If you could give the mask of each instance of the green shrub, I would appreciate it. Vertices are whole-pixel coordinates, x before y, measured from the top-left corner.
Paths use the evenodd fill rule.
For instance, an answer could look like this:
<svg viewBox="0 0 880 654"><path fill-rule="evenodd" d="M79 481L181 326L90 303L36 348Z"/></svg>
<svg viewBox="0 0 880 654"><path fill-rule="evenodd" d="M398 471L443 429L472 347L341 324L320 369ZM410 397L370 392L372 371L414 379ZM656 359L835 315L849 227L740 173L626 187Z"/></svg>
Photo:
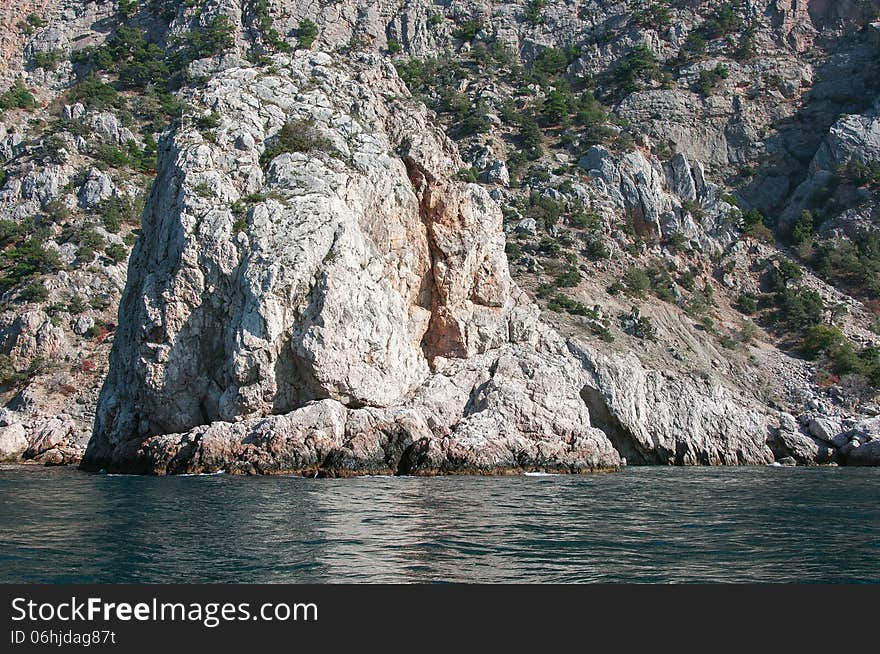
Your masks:
<svg viewBox="0 0 880 654"><path fill-rule="evenodd" d="M840 239L824 243L816 248L813 264L818 273L826 280L847 289L852 293L876 299L880 292L880 235L875 232L866 232L855 235L854 239Z"/></svg>
<svg viewBox="0 0 880 654"><path fill-rule="evenodd" d="M568 223L571 227L578 229L583 229L594 230L598 228L601 223L601 219L599 215L592 211L588 212L578 211L569 216Z"/></svg>
<svg viewBox="0 0 880 654"><path fill-rule="evenodd" d="M91 295L88 302L90 307L98 311L102 311L106 309L110 306L110 300L104 295L101 294Z"/></svg>
<svg viewBox="0 0 880 654"><path fill-rule="evenodd" d="M29 25L33 27L38 28L45 26L47 24L45 20L39 14L35 13L30 13L25 17L25 22Z"/></svg>
<svg viewBox="0 0 880 654"><path fill-rule="evenodd" d="M786 288L778 294L777 299L778 311L776 320L793 330L801 330L822 322L824 315L824 304L817 292L806 289L795 289Z"/></svg>
<svg viewBox="0 0 880 654"><path fill-rule="evenodd" d="M734 58L739 61L748 61L753 59L757 53L757 49L755 37L755 29L750 27L744 31L733 54Z"/></svg>
<svg viewBox="0 0 880 654"><path fill-rule="evenodd" d="M650 281L651 291L660 299L667 302L671 302L675 299L674 290L675 283L669 273L661 267L656 266L651 268L647 271Z"/></svg>
<svg viewBox="0 0 880 654"><path fill-rule="evenodd" d="M217 128L220 124L220 117L218 113L212 111L210 114L199 116L195 122L197 126L200 130L205 130Z"/></svg>
<svg viewBox="0 0 880 654"><path fill-rule="evenodd" d="M213 17L205 27L185 33L178 43L183 44L176 59L176 68L181 69L193 61L204 58L214 57L231 48L234 43L234 37L235 29L228 16L221 14Z"/></svg>
<svg viewBox="0 0 880 654"><path fill-rule="evenodd" d="M457 26L452 35L457 39L467 42L472 41L478 32L483 29L483 25L481 21L477 20L465 20L457 25Z"/></svg>
<svg viewBox="0 0 880 654"><path fill-rule="evenodd" d="M0 248L4 247L20 238L25 233L25 229L22 225L13 221L5 219L0 219Z"/></svg>
<svg viewBox="0 0 880 654"><path fill-rule="evenodd" d="M329 150L332 146L331 142L320 134L313 122L306 120L292 120L285 123L279 131L272 145L266 148L260 159L260 163L265 167L278 156L284 153L301 152L310 152L316 150Z"/></svg>
<svg viewBox="0 0 880 654"><path fill-rule="evenodd" d="M48 297L49 293L42 282L38 280L33 280L26 285L18 294L18 300L25 302L44 302Z"/></svg>
<svg viewBox="0 0 880 654"><path fill-rule="evenodd" d="M686 236L680 232L675 232L670 234L666 241L666 246L675 253L679 253L687 251L689 242Z"/></svg>
<svg viewBox="0 0 880 654"><path fill-rule="evenodd" d="M634 24L641 27L654 29L670 27L672 18L670 10L667 6L659 3L652 3L643 9L637 9L632 12L631 18Z"/></svg>
<svg viewBox="0 0 880 654"><path fill-rule="evenodd" d="M798 245L808 242L812 239L815 219L812 213L805 209L794 222L791 226L790 231L790 238L792 243Z"/></svg>
<svg viewBox="0 0 880 654"><path fill-rule="evenodd" d="M585 250L587 256L593 260L600 260L609 259L611 255L610 251L604 241L599 238L593 238L587 242Z"/></svg>
<svg viewBox="0 0 880 654"><path fill-rule="evenodd" d="M607 125L609 121L609 111L597 101L591 92L585 91L579 97L574 118L575 123L583 128L583 145L590 145L607 143L614 133Z"/></svg>
<svg viewBox="0 0 880 654"><path fill-rule="evenodd" d="M255 21L262 37L264 42L274 51L288 52L292 49L289 44L283 40L278 32L275 28L269 10L269 6L267 0L258 0L254 3Z"/></svg>
<svg viewBox="0 0 880 654"><path fill-rule="evenodd" d="M55 273L63 267L56 251L44 247L41 236L33 236L18 244L3 251L0 257L0 264L3 270L3 276L0 280L0 291L4 291L38 274Z"/></svg>
<svg viewBox="0 0 880 654"><path fill-rule="evenodd" d="M307 18L302 20L298 28L297 33L300 47L306 49L310 49L318 34L318 29L316 24L310 19Z"/></svg>
<svg viewBox="0 0 880 654"><path fill-rule="evenodd" d="M522 249L517 243L509 242L505 246L505 252L509 261L515 261L519 260L522 256Z"/></svg>
<svg viewBox="0 0 880 654"><path fill-rule="evenodd" d="M558 222L564 210L564 206L559 202L551 198L532 194L529 198L529 205L526 211L526 216L535 220L545 229L553 228Z"/></svg>
<svg viewBox="0 0 880 654"><path fill-rule="evenodd" d="M656 341L657 337L657 332L656 328L651 320L648 316L640 316L636 322L634 330L634 333L637 337L645 340Z"/></svg>
<svg viewBox="0 0 880 654"><path fill-rule="evenodd" d="M839 347L847 340L842 332L836 327L823 324L816 324L809 327L805 330L800 349L807 357L814 359L822 353L830 351Z"/></svg>
<svg viewBox="0 0 880 654"><path fill-rule="evenodd" d="M696 89L704 96L708 98L719 84L721 81L729 77L729 70L723 64L719 63L714 69L700 71L696 85Z"/></svg>
<svg viewBox="0 0 880 654"><path fill-rule="evenodd" d="M705 54L707 50L707 42L699 32L691 32L685 40L684 49L687 54L691 56L701 56Z"/></svg>
<svg viewBox="0 0 880 654"><path fill-rule="evenodd" d="M124 103L114 87L99 80L91 74L69 90L67 95L69 103L80 102L89 108L101 110L113 107L118 108Z"/></svg>
<svg viewBox="0 0 880 654"><path fill-rule="evenodd" d="M103 247L104 243L104 239L98 232L91 228L87 227L79 230L76 236L79 246L76 252L77 259L83 263L90 263L94 258L97 250Z"/></svg>
<svg viewBox="0 0 880 654"><path fill-rule="evenodd" d="M70 216L70 208L61 200L52 200L46 204L44 211L53 223L62 223Z"/></svg>
<svg viewBox="0 0 880 654"><path fill-rule="evenodd" d="M539 81L546 81L547 78L554 77L563 73L569 65L569 53L561 49L549 47L540 51L533 62L530 71Z"/></svg>
<svg viewBox="0 0 880 654"><path fill-rule="evenodd" d="M121 15L126 17L130 17L137 13L139 6L138 0L118 0L118 9Z"/></svg>
<svg viewBox="0 0 880 654"><path fill-rule="evenodd" d="M461 181L472 183L477 182L477 171L472 167L467 168L463 168L458 171L456 175L456 178Z"/></svg>
<svg viewBox="0 0 880 654"><path fill-rule="evenodd" d="M734 305L735 308L742 313L748 315L754 315L757 311L758 307L757 296L752 293L742 293L737 299Z"/></svg>
<svg viewBox="0 0 880 654"><path fill-rule="evenodd" d="M641 268L633 267L626 274L623 281L627 294L637 297L644 297L645 293L651 286L650 278L645 270Z"/></svg>
<svg viewBox="0 0 880 654"><path fill-rule="evenodd" d="M129 162L127 153L115 146L110 144L101 143L93 146L91 153L94 158L111 166L121 168L127 166Z"/></svg>
<svg viewBox="0 0 880 654"><path fill-rule="evenodd" d="M724 3L716 9L712 17L703 22L698 31L702 37L708 40L714 40L735 32L742 26L742 20L737 14L736 9L733 3Z"/></svg>
<svg viewBox="0 0 880 654"><path fill-rule="evenodd" d="M86 301L81 295L73 295L68 303L66 310L72 315L78 315L84 312L89 307Z"/></svg>
<svg viewBox="0 0 880 654"><path fill-rule="evenodd" d="M30 110L36 106L36 102L30 91L24 87L20 80L16 80L12 87L2 94L0 94L0 111L15 108Z"/></svg>
<svg viewBox="0 0 880 654"><path fill-rule="evenodd" d="M17 372L8 355L0 354L0 387L6 389L20 385L38 373L43 366L42 360L38 357L33 359L26 370Z"/></svg>
<svg viewBox="0 0 880 654"><path fill-rule="evenodd" d="M642 86L642 82L659 79L660 75L659 64L653 52L646 45L638 45L617 65L612 74L612 80L624 94L630 93L639 90Z"/></svg>
<svg viewBox="0 0 880 654"><path fill-rule="evenodd" d="M764 217L758 210L749 210L742 214L742 230L744 235L755 239L764 242L772 243L774 239L771 230L766 226Z"/></svg>
<svg viewBox="0 0 880 654"><path fill-rule="evenodd" d="M575 287L580 283L581 279L580 271L575 266L567 266L565 270L555 277L555 283L557 287Z"/></svg>
<svg viewBox="0 0 880 654"><path fill-rule="evenodd" d="M698 317L707 317L708 312L715 306L714 294L714 290L711 284L706 283L702 289L693 289L686 306L686 310L691 316Z"/></svg>
<svg viewBox="0 0 880 654"><path fill-rule="evenodd" d="M120 84L126 88L145 88L150 85L164 86L168 83L171 72L165 52L157 45L146 41L145 34L138 29L124 25L119 27L103 46L91 51L91 62L97 69L115 72L119 75ZM83 62L86 57L85 53L77 55L77 61Z"/></svg>
<svg viewBox="0 0 880 654"><path fill-rule="evenodd" d="M548 285L546 289L542 289L546 297L550 297L547 307L550 311L559 312L564 311L572 315L585 317L595 321L599 319L599 314L593 309L580 302L573 299L562 293L554 293L552 285Z"/></svg>
<svg viewBox="0 0 880 654"><path fill-rule="evenodd" d="M524 11L524 18L530 25L535 26L542 24L544 21L543 14L543 10L546 5L546 0L529 0Z"/></svg>
<svg viewBox="0 0 880 654"><path fill-rule="evenodd" d="M791 281L797 282L801 281L803 277L803 273L799 266L786 257L779 255L776 259L776 266L772 267L769 274L769 283L771 290L778 292L782 292L787 289Z"/></svg>
<svg viewBox="0 0 880 654"><path fill-rule="evenodd" d="M487 132L491 127L487 114L487 110L484 104L478 103L476 107L472 107L468 104L467 108L461 111L457 115L457 123L455 127L456 132L461 136L468 136Z"/></svg>
<svg viewBox="0 0 880 654"><path fill-rule="evenodd" d="M566 124L569 113L569 107L566 96L558 90L554 89L545 97L542 107L542 115L546 123L550 125L554 125L560 123Z"/></svg>
<svg viewBox="0 0 880 654"><path fill-rule="evenodd" d="M529 116L524 116L519 131L519 135L522 145L524 156L530 160L537 160L543 156L543 136L541 131L534 119Z"/></svg>
<svg viewBox="0 0 880 654"><path fill-rule="evenodd" d="M781 91L784 85L784 79L779 74L772 73L764 75L763 80L764 84L768 90L777 90Z"/></svg>
<svg viewBox="0 0 880 654"><path fill-rule="evenodd" d="M737 337L740 343L745 344L751 344L757 336L757 329L754 323L748 320L741 320L740 327Z"/></svg>
<svg viewBox="0 0 880 654"><path fill-rule="evenodd" d="M35 13L29 13L24 20L18 22L17 26L27 37L35 33L36 29L40 28L46 25L45 21L42 17Z"/></svg>
<svg viewBox="0 0 880 654"><path fill-rule="evenodd" d="M35 52L33 56L34 63L38 68L42 68L46 70L52 71L56 70L62 58L62 52L59 48L48 51Z"/></svg>
<svg viewBox="0 0 880 654"><path fill-rule="evenodd" d="M589 325L591 332L602 340L609 343L615 340L613 335L607 326L595 321L591 321Z"/></svg>
<svg viewBox="0 0 880 654"><path fill-rule="evenodd" d="M853 160L848 163L843 172L852 183L857 186L876 185L880 184L880 161L874 161L867 164L857 160Z"/></svg>
<svg viewBox="0 0 880 654"><path fill-rule="evenodd" d="M108 258L117 264L123 262L127 258L128 252L127 248L121 244L115 243L107 246L104 251Z"/></svg>
<svg viewBox="0 0 880 654"><path fill-rule="evenodd" d="M549 237L542 237L542 238L539 244L539 252L549 258L558 258L562 253L560 245Z"/></svg>

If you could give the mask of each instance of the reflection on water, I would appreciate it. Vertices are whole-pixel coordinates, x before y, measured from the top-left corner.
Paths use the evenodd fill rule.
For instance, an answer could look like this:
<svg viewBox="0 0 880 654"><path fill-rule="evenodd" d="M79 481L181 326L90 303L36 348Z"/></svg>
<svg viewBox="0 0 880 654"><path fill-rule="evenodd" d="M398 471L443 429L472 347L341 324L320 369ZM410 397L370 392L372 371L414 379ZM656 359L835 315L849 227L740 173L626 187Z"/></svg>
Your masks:
<svg viewBox="0 0 880 654"><path fill-rule="evenodd" d="M699 468L630 468L620 473L588 476L316 479L213 476L165 478L91 475L72 470L0 466L0 582L525 582L880 581L880 469Z"/></svg>

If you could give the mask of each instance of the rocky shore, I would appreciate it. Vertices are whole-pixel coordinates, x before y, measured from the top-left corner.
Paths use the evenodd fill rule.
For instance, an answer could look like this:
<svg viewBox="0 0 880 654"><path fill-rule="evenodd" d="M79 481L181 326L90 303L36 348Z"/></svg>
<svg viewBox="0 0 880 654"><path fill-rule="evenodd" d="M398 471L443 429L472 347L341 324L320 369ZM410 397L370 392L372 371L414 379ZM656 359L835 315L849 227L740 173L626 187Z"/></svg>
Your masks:
<svg viewBox="0 0 880 654"><path fill-rule="evenodd" d="M550 3L537 21L532 3L465 3L444 13L427 3L366 2L316 10L292 1L164 8L56 0L44 4L60 28L23 7L18 37L0 42L22 62L0 70L12 88L0 128L2 260L0 459L144 474L213 473L325 475L575 473L615 470L622 465L880 465L880 421L876 390L879 306L870 297L875 277L836 279L828 256L870 268L878 189L871 164L880 160L880 92L871 80L880 28L857 4L748 3L742 8L656 10L657 26L621 3L591 3L583 11ZM12 94L14 78L40 87L31 105ZM156 91L162 65L176 86Z"/></svg>

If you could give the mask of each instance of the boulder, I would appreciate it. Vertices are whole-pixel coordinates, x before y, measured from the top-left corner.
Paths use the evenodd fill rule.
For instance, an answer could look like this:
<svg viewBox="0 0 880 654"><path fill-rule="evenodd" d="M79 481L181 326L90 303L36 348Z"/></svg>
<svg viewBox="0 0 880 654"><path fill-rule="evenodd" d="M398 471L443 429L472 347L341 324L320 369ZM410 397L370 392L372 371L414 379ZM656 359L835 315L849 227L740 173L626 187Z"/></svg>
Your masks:
<svg viewBox="0 0 880 654"><path fill-rule="evenodd" d="M26 432L24 426L19 423L0 427L0 461L12 461L19 460L28 448L28 442Z"/></svg>

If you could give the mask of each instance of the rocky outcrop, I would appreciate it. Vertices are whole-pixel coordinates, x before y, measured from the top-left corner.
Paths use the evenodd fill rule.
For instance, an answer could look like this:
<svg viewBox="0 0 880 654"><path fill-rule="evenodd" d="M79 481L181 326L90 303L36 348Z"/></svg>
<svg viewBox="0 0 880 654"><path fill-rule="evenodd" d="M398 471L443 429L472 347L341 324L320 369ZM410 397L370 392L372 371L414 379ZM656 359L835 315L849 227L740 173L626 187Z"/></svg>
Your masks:
<svg viewBox="0 0 880 654"><path fill-rule="evenodd" d="M847 465L868 466L875 466L880 465L880 418L863 421L850 430L842 433L839 440L841 444L840 454L842 462Z"/></svg>
<svg viewBox="0 0 880 654"><path fill-rule="evenodd" d="M614 468L620 460L602 432L590 426L577 375L568 375L564 347L538 323L535 309L512 284L507 269L499 208L478 185L448 181L459 166L454 147L427 124L423 110L387 105L383 97L405 94L395 73L374 59L352 66L334 64L328 55L302 53L275 61L278 75L252 68L232 68L211 82L198 103L223 117L214 143L205 143L197 131L185 128L165 144L157 183L144 217L145 238L133 254L109 376L100 399L94 436L84 459L84 466L164 472L219 469L273 471L453 472L543 468L572 470ZM260 154L284 123L295 119L315 142L260 165ZM247 228L238 232L231 205L259 196L246 211ZM211 187L207 198L194 190L202 184Z"/></svg>
<svg viewBox="0 0 880 654"><path fill-rule="evenodd" d="M595 356L542 325L535 307L511 281L506 263L500 209L479 186L450 180L460 165L454 146L427 124L425 113L399 97L405 95L395 73L371 57L346 65L303 52L275 59L273 71L236 67L213 79L195 104L220 114L220 127L208 143L194 128L184 128L164 144L158 181L145 213L144 236L133 255L109 372L99 403L95 431L82 464L87 468L162 473L217 471L316 474L504 472L518 470L577 471L616 468L620 452L640 463L719 464L768 462L767 416L746 408L722 389L698 380L675 380L640 366L637 360ZM261 150L273 144L280 126L292 119L314 142L259 164ZM249 197L245 230L237 231L233 210Z"/></svg>
<svg viewBox="0 0 880 654"><path fill-rule="evenodd" d="M678 153L664 166L660 162L638 150L628 153L616 160L607 149L601 146L591 146L577 163L593 180L601 195L609 199L613 207L626 215L639 235L649 239L659 239L678 234L699 242L704 249L718 251L732 243L737 238L728 220L732 207L722 200L717 186L707 181L703 165L698 161L691 163L684 154Z"/></svg>
<svg viewBox="0 0 880 654"><path fill-rule="evenodd" d="M874 105L863 114L850 114L841 116L831 127L810 163L807 177L794 191L782 216L783 221L790 223L812 202L817 195L831 193L850 164L870 165L880 161L880 96ZM871 193L865 189L859 189L855 192L861 195L858 199L859 204L871 203Z"/></svg>
<svg viewBox="0 0 880 654"><path fill-rule="evenodd" d="M766 442L777 419L763 407L753 406L718 383L699 376L648 369L633 356L597 356L574 348L579 358L592 373L592 378L581 392L593 422L604 430L620 454L633 464L694 465L732 465L770 463L775 459Z"/></svg>
<svg viewBox="0 0 880 654"><path fill-rule="evenodd" d="M25 429L22 425L17 423L0 427L0 461L16 461L24 454L28 447L28 441Z"/></svg>

